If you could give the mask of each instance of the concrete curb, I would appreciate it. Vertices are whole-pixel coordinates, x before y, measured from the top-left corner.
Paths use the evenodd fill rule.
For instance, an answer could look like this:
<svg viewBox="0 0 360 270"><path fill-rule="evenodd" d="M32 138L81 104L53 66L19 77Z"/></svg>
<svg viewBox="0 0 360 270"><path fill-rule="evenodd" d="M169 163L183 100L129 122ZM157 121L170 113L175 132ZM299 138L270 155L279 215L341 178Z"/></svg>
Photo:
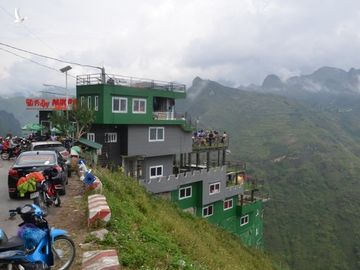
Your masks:
<svg viewBox="0 0 360 270"><path fill-rule="evenodd" d="M88 222L88 226L92 225L98 221L102 221L106 223L110 221L111 215L111 211L107 203L106 199L104 195L97 194L88 196L88 205L89 213Z"/></svg>
<svg viewBox="0 0 360 270"><path fill-rule="evenodd" d="M118 258L116 250L100 250L96 251L92 251L84 252L83 256L82 265L82 270L116 270L121 269Z"/></svg>

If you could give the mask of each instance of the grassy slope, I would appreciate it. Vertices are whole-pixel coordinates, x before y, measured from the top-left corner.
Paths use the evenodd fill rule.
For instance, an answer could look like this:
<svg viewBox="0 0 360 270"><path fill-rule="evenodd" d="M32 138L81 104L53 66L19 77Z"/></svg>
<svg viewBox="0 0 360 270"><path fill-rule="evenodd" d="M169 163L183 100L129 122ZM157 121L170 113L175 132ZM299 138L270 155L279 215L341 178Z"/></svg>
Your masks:
<svg viewBox="0 0 360 270"><path fill-rule="evenodd" d="M272 261L259 252L244 247L240 244L239 239L223 231L203 220L181 211L174 205L165 200L151 196L132 179L126 177L119 173L112 173L100 170L97 174L104 184L106 197L112 210L112 217L110 227L111 234L102 245L116 247L120 255L123 269L179 269L179 261L183 259L186 263L185 269L273 269Z"/></svg>
<svg viewBox="0 0 360 270"><path fill-rule="evenodd" d="M221 87L211 82L204 93L189 104L189 110L194 116L199 116L202 127L219 127L228 131L231 137L231 158L250 161L250 166L256 175L266 179L272 200L266 205L265 218L265 237L267 250L277 254L287 261L293 269L357 269L360 260L359 229L360 216L358 212L360 205L360 183L357 178L360 172L359 140L342 128L339 115L327 112L315 112L311 109L283 97L238 91ZM284 157L280 162L274 163L274 158Z"/></svg>

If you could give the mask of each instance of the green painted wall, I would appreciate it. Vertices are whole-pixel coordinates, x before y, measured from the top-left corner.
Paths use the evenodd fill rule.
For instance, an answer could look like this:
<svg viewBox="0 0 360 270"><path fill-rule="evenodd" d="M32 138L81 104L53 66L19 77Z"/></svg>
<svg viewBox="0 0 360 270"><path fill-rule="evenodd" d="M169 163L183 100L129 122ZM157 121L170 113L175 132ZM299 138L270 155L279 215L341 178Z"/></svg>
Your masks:
<svg viewBox="0 0 360 270"><path fill-rule="evenodd" d="M171 199L179 205L181 209L186 209L192 207L196 209L201 208L202 204L202 182L201 181L186 185L180 186L178 190L172 191L171 194ZM192 188L192 196L188 198L179 200L179 189L185 187L189 187L190 185Z"/></svg>
<svg viewBox="0 0 360 270"><path fill-rule="evenodd" d="M213 203L213 215L205 218L212 223L217 224L226 230L235 234L241 238L241 240L245 245L262 249L263 247L263 232L262 201L257 201L241 206L237 206L238 196L234 196L226 199L233 199L233 208L224 210L224 201L217 201ZM176 202L182 209L186 209L193 207L197 216L202 217L202 213L203 207L208 206L201 203L202 199L202 182L198 182L191 185L184 185L193 187L193 192L192 197L183 200L179 200L179 191L177 190L172 192L171 195L172 201ZM246 225L240 226L240 218L245 215L249 215L249 221Z"/></svg>
<svg viewBox="0 0 360 270"><path fill-rule="evenodd" d="M141 88L119 86L104 85L101 84L97 85L93 85L77 86L77 98L79 103L82 95L83 97L99 95L99 110L96 114L95 124L150 124L165 125L169 124L176 125L185 125L185 120L153 120L153 101L154 97L160 97L176 99L185 98L187 93L183 92L179 92ZM112 113L112 97L124 97L128 99L128 107L127 113ZM132 102L133 98L139 98L146 99L146 114L136 114L132 113Z"/></svg>

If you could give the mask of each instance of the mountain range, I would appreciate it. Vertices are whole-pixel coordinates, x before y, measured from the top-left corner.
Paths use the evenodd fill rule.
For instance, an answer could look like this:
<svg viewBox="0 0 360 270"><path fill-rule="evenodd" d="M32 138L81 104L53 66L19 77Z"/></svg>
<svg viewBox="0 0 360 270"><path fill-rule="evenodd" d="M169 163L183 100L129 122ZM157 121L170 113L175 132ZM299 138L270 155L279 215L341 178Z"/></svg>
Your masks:
<svg viewBox="0 0 360 270"><path fill-rule="evenodd" d="M263 191L269 194L271 198L265 205L265 250L296 270L311 269L360 269L360 211L360 122L358 118L360 111L360 93L359 80L360 70L354 68L348 71L324 66L311 74L292 77L284 81L275 75L266 76L262 85L242 86L238 88L227 87L213 81L196 77L187 92L187 100L176 103L177 111L187 111L192 117L193 125L203 129L209 128L228 132L230 141L230 149L227 159L246 162L248 174L264 180ZM0 108L12 113L24 123L28 113L19 101L13 103L0 99Z"/></svg>
<svg viewBox="0 0 360 270"><path fill-rule="evenodd" d="M265 239L266 251L277 256L293 269L358 269L360 265L360 229L358 225L360 221L360 182L358 178L360 171L360 126L358 119L360 108L360 95L356 90L356 75L360 72L354 69L347 72L331 68L322 68L312 74L292 78L284 82L274 75L268 76L262 86L243 89L226 87L213 81L195 78L192 85L188 90L188 100L179 106L187 111L197 120L199 128L207 128L225 130L229 133L231 154L227 158L247 162L248 173L266 181L263 189L270 194L271 200L265 205ZM310 81L319 84L317 92L306 88ZM291 83L297 81L297 86Z"/></svg>

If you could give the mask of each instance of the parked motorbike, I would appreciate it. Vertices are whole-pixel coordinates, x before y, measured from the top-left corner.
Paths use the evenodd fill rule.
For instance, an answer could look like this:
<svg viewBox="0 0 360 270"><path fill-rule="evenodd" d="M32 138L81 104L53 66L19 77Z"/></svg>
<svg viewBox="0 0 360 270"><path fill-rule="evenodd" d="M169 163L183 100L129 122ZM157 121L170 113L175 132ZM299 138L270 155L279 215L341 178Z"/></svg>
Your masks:
<svg viewBox="0 0 360 270"><path fill-rule="evenodd" d="M16 158L21 152L21 145L17 145L12 148L7 147L4 145L3 144L3 149L1 151L1 158L4 160L8 160L12 158Z"/></svg>
<svg viewBox="0 0 360 270"><path fill-rule="evenodd" d="M4 231L0 229L0 269L29 270L48 270L52 269L63 270L70 269L75 257L75 246L73 241L67 236L67 232L60 229L50 228L48 223L43 214L41 208L33 204L27 204L22 207L9 211L12 218L18 213L24 222L19 225L18 235L8 239Z"/></svg>
<svg viewBox="0 0 360 270"><path fill-rule="evenodd" d="M52 206L53 205L59 208L61 204L61 200L59 195L55 187L55 183L53 182L52 178L57 176L58 172L56 168L47 168L49 169L45 169L42 173L45 179L40 182L37 182L36 187L36 191L30 194L30 199L32 199L34 204L38 205L42 210L44 216L47 216L48 212L48 207Z"/></svg>

